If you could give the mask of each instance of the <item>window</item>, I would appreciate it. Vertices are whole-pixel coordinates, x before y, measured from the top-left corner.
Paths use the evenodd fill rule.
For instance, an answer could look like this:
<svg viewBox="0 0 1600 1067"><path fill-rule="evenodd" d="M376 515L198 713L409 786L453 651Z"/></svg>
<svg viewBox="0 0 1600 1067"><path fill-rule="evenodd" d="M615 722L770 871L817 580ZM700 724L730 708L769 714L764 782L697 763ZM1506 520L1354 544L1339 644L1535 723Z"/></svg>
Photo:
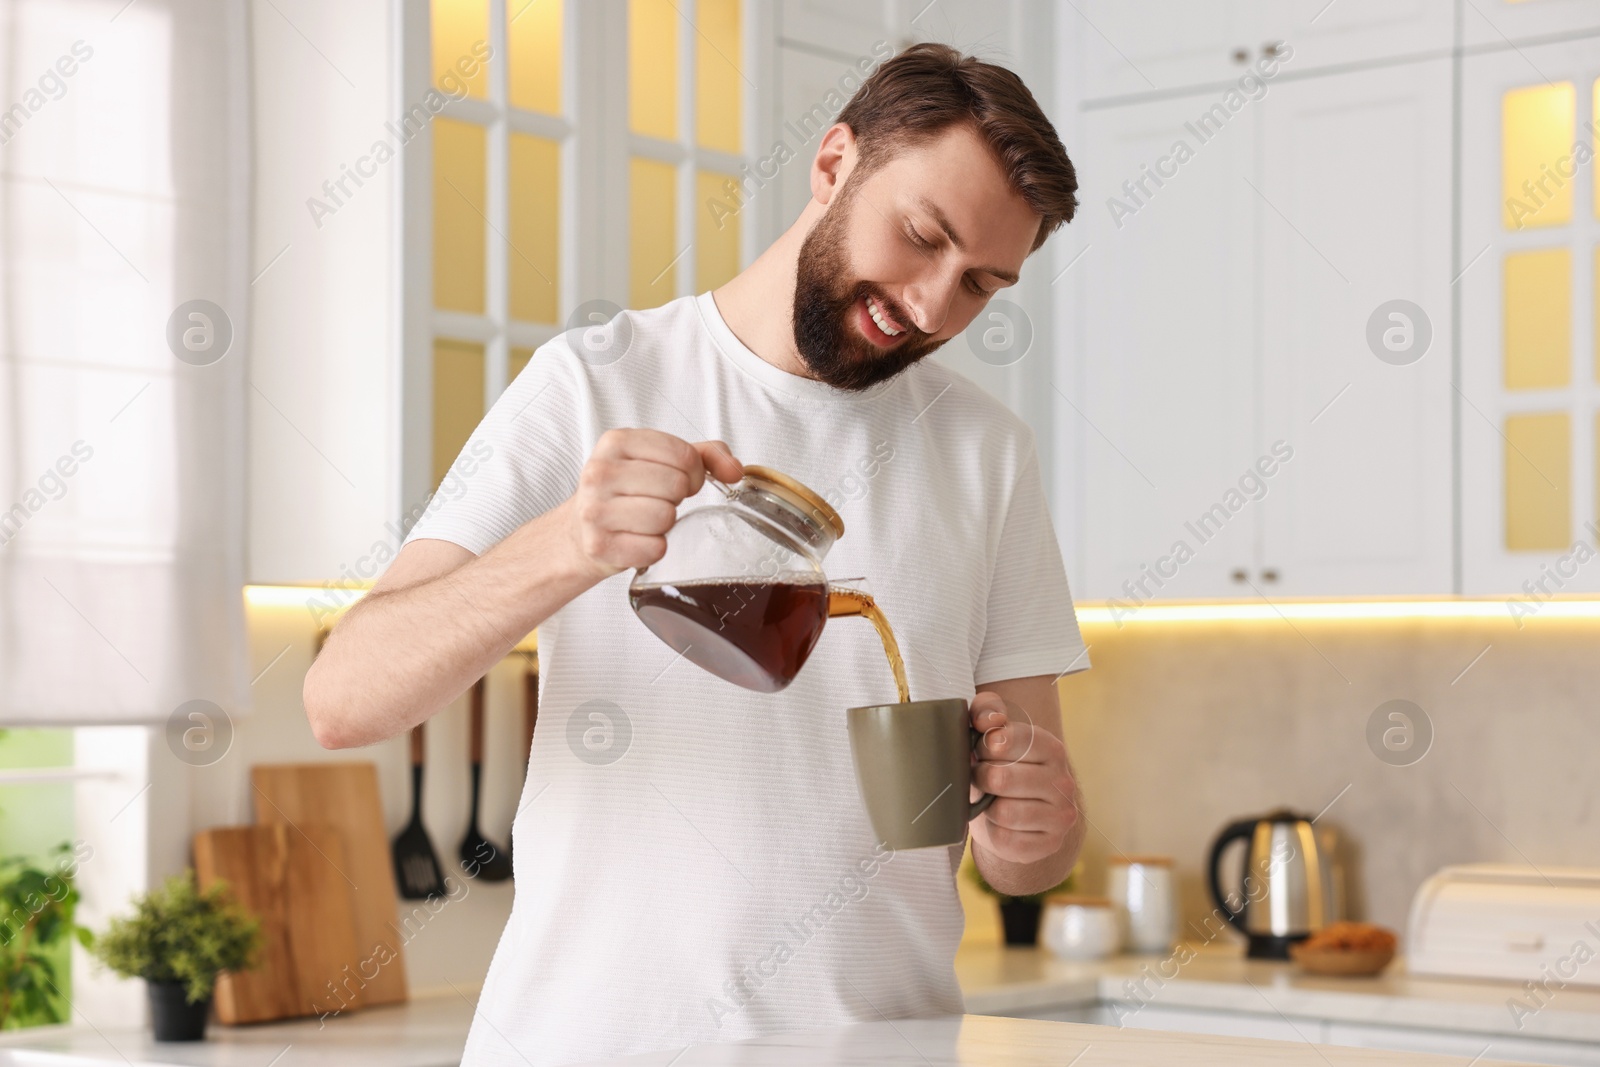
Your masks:
<svg viewBox="0 0 1600 1067"><path fill-rule="evenodd" d="M406 459L407 499L436 487L490 403L580 306L597 299L641 310L720 285L746 261L739 181L749 163L750 83L743 71L746 24L743 0L630 0L625 4L579 4L569 0L431 0L426 40L407 43L409 100L433 92L444 104L426 119L429 149L406 164L406 180L427 197L408 198L403 232L408 292L426 300L425 314L406 313L408 409L431 420L432 442Z"/></svg>

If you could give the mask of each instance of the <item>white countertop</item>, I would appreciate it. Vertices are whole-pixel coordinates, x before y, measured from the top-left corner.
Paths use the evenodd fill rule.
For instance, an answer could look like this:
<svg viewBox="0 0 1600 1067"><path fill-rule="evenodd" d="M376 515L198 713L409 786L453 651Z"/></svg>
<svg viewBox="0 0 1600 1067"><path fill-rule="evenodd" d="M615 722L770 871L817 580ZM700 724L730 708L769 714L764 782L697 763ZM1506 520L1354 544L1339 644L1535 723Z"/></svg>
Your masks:
<svg viewBox="0 0 1600 1067"><path fill-rule="evenodd" d="M91 1025L51 1027L9 1032L0 1039L0 1067L87 1067L104 1063L120 1067L416 1067L457 1067L474 1009L473 1002L454 994L415 998L407 1004L369 1008L320 1022L315 1017L287 1022L230 1027L211 1024L202 1043L155 1043L147 1030L95 1028ZM19 1049L62 1055L62 1060L33 1057L10 1059L7 1053Z"/></svg>
<svg viewBox="0 0 1600 1067"><path fill-rule="evenodd" d="M1247 959L1233 946L1196 947L1193 960L1177 967L1177 956L1121 956L1094 963L1069 963L1044 950L990 946L964 946L955 963L970 1014L1024 1014L1114 1001L1128 1010L1144 1003L1158 1006L1308 1018L1531 1038L1600 1042L1600 990L1561 989L1541 1011L1521 1017L1521 1028L1506 1004L1509 998L1523 996L1521 988L1508 983L1416 977L1406 974L1400 958L1376 978L1319 977L1300 973L1292 964Z"/></svg>
<svg viewBox="0 0 1600 1067"><path fill-rule="evenodd" d="M1112 1002L1126 1009L1142 1002L1158 1006L1584 1042L1600 1042L1600 992L1566 988L1518 1030L1505 1002L1522 991L1509 984L1408 977L1398 959L1384 975L1370 980L1305 976L1288 964L1246 960L1236 948L1217 946L1201 949L1170 978L1162 978L1164 956L1124 956L1094 963L1065 963L1044 950L970 945L959 952L955 964L970 1015L936 1020L898 1020L606 1062L637 1064L854 1064L859 1063L1065 1065L1088 1043L1098 1048L1094 1064L1304 1063L1327 1067L1315 1046L1138 1030L1136 1014L1124 1028L992 1017L997 1013L1040 1014ZM6 1033L0 1040L0 1067L68 1067L104 1063L125 1067L448 1067L458 1064L474 1006L464 995L418 997L406 1005L367 1009L320 1024L316 1019L241 1027L210 1026L206 1043L157 1045L144 1030L67 1026ZM1432 1065L1447 1062L1429 1057L1340 1049L1334 1062ZM53 1053L75 1059L9 1058L7 1051L24 1049Z"/></svg>
<svg viewBox="0 0 1600 1067"><path fill-rule="evenodd" d="M1352 1067L1445 1067L1460 1061L1428 1055L1318 1046L1312 1044L1180 1034L1038 1020L968 1015L925 1019L884 1021L831 1029L771 1036L739 1042L597 1061L584 1067L874 1067L881 1065L912 1067L1068 1067L1083 1061L1083 1067L1252 1067L1326 1067L1333 1061ZM1499 1061L1480 1059L1474 1067L1510 1067Z"/></svg>

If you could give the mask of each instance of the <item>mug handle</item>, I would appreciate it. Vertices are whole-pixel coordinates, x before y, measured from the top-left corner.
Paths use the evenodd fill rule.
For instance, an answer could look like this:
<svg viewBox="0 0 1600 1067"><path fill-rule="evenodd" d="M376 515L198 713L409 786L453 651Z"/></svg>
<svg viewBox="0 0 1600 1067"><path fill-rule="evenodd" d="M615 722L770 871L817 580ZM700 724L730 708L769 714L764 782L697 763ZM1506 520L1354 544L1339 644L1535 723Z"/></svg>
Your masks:
<svg viewBox="0 0 1600 1067"><path fill-rule="evenodd" d="M977 801L970 802L968 818L969 822L985 812L997 798L993 794L983 793ZM969 729L971 744L971 750L975 751L983 735L979 730L969 725Z"/></svg>

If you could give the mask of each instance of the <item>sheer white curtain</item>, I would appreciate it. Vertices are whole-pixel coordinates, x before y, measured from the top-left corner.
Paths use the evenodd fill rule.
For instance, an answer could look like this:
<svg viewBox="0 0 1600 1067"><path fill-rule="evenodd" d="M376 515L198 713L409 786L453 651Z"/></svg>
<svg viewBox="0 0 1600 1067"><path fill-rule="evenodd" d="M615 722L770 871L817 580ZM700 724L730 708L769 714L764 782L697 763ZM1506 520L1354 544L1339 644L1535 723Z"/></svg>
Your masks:
<svg viewBox="0 0 1600 1067"><path fill-rule="evenodd" d="M208 699L231 711L241 709L249 690L243 617L246 331L250 277L248 235L248 78L244 0L0 0L0 724L67 724L163 721L188 699ZM167 336L174 311L196 299L213 304L175 324L178 358Z"/></svg>

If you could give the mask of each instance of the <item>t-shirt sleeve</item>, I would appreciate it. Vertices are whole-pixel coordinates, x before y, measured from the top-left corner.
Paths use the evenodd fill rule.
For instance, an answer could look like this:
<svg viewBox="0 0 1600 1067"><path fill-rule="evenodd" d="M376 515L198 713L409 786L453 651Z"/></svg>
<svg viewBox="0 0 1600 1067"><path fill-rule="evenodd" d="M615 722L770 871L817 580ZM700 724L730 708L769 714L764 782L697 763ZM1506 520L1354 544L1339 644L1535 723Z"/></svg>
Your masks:
<svg viewBox="0 0 1600 1067"><path fill-rule="evenodd" d="M1060 550L1045 501L1036 451L1030 438L1006 512L995 558L987 605L987 622L974 680L980 684L1013 678L1064 674L1089 668L1089 661L1077 622Z"/></svg>
<svg viewBox="0 0 1600 1067"><path fill-rule="evenodd" d="M539 348L477 426L406 537L406 542L426 538L448 540L480 555L519 527L568 499L576 489L578 476L589 452L580 413L589 410L588 384L564 335Z"/></svg>

